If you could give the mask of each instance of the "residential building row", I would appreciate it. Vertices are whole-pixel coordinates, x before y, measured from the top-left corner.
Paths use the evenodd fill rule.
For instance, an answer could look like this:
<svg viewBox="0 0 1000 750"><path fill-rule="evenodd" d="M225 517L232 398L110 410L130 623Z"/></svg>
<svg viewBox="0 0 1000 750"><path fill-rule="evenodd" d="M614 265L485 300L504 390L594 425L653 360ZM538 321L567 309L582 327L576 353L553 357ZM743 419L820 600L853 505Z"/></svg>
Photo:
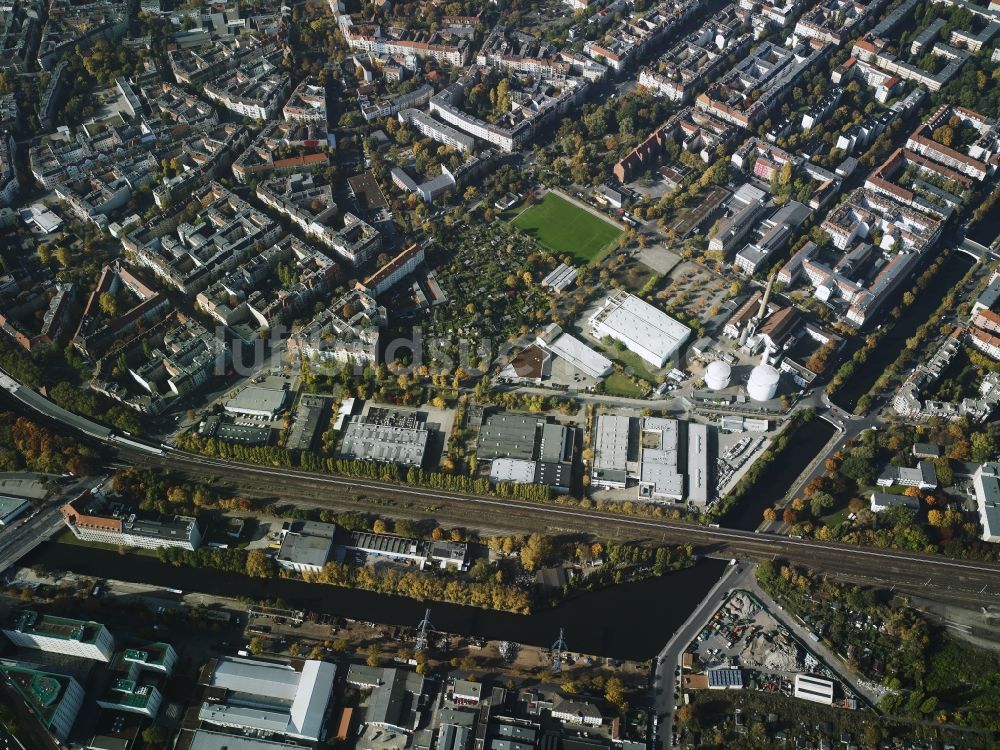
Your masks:
<svg viewBox="0 0 1000 750"><path fill-rule="evenodd" d="M377 24L362 22L356 23L360 18L344 13L337 13L337 19L340 30L350 48L378 55L399 56L406 60L409 67L416 68L416 61L423 59L433 59L459 67L467 64L471 51L469 39L449 33L446 29L431 33L392 27L387 28Z"/></svg>
<svg viewBox="0 0 1000 750"><path fill-rule="evenodd" d="M63 345L72 335L72 322L78 309L76 286L68 282L56 282L40 284L26 278L21 280L11 277L0 293L0 300L3 306L0 310L0 329L26 351L33 352Z"/></svg>
<svg viewBox="0 0 1000 750"><path fill-rule="evenodd" d="M795 38L810 38L839 46L877 16L883 7L887 4L887 0L821 0L816 5L804 12L795 25L794 32Z"/></svg>
<svg viewBox="0 0 1000 750"><path fill-rule="evenodd" d="M478 84L484 75L484 69L472 67L460 79L430 98L430 112L454 127L507 152L516 151L528 144L534 137L538 129L583 101L589 83L582 79L570 78L557 82L539 81L532 91L525 92L517 98L511 110L494 122L487 122L462 109L467 91Z"/></svg>
<svg viewBox="0 0 1000 750"><path fill-rule="evenodd" d="M690 0L666 0L637 16L627 15L619 24L608 31L603 38L585 43L583 50L591 58L617 72L621 72L637 61L685 22L703 10L704 6Z"/></svg>
<svg viewBox="0 0 1000 750"><path fill-rule="evenodd" d="M696 106L718 118L744 128L755 127L783 102L804 72L829 55L833 47L821 41L811 39L789 49L767 42L760 44L696 98Z"/></svg>
<svg viewBox="0 0 1000 750"><path fill-rule="evenodd" d="M187 295L193 296L245 260L251 253L276 241L282 232L280 225L216 182L212 182L191 196L189 201L166 211L157 219L123 237L122 245L138 265L149 269L160 279Z"/></svg>
<svg viewBox="0 0 1000 750"><path fill-rule="evenodd" d="M313 122L275 121L264 127L248 148L237 157L232 165L234 178L243 183L274 173L300 173L327 167L330 162L326 149L328 143L324 128Z"/></svg>
<svg viewBox="0 0 1000 750"><path fill-rule="evenodd" d="M121 36L126 30L128 21L126 8L119 3L102 0L49 0L47 19L40 36L37 55L38 64L44 70L52 70L64 54L78 47L86 49L96 40L102 38L112 41Z"/></svg>
<svg viewBox="0 0 1000 750"><path fill-rule="evenodd" d="M93 389L138 411L154 414L162 413L176 400L200 388L213 376L224 373L229 368L231 349L223 337L209 331L194 319L174 310L151 328L117 345L98 360L90 384Z"/></svg>
<svg viewBox="0 0 1000 750"><path fill-rule="evenodd" d="M924 398L926 394L940 379L949 365L961 350L963 339L976 347L976 336L964 334L963 328L956 328L953 332L929 359L919 364L908 376L896 392L892 401L892 407L898 414L909 419L921 419L935 417L950 419L964 417L977 422L988 419L1000 403L1000 373L988 373L979 381L979 398L967 397L958 402L947 402ZM983 352L995 359L1000 355L1000 347L994 351ZM992 335L982 330L984 342L989 343Z"/></svg>
<svg viewBox="0 0 1000 750"><path fill-rule="evenodd" d="M715 159L719 148L729 146L735 139L737 131L732 125L698 109L689 106L681 109L613 166L613 174L620 183L628 183L646 171L655 171L662 161L665 148L668 142L677 142L683 150L697 155L708 164Z"/></svg>
<svg viewBox="0 0 1000 750"><path fill-rule="evenodd" d="M272 329L278 324L290 322L294 317L311 311L316 301L325 300L340 272L337 264L327 256L290 234L246 262L198 294L195 299L196 306L247 342L258 336L259 331ZM290 280L287 284L278 279L277 271L279 264L289 271Z"/></svg>
<svg viewBox="0 0 1000 750"><path fill-rule="evenodd" d="M729 4L696 30L688 34L662 54L649 66L642 69L638 79L639 85L673 101L688 103L693 97L694 93L719 72L727 60L745 53L752 43L753 37L749 29L736 14L735 4Z"/></svg>
<svg viewBox="0 0 1000 750"><path fill-rule="evenodd" d="M388 323L386 309L378 305L371 295L356 289L348 292L317 315L299 330L293 331L287 342L290 357L304 357L313 361L331 363L353 363L360 366L377 364L379 353L380 329Z"/></svg>

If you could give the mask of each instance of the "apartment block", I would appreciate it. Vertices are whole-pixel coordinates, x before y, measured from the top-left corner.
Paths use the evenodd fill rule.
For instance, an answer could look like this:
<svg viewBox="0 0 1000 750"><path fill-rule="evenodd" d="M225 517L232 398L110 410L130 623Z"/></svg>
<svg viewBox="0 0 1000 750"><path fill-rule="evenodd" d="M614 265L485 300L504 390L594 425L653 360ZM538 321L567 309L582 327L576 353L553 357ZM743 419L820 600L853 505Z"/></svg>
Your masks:
<svg viewBox="0 0 1000 750"><path fill-rule="evenodd" d="M829 54L832 47L815 39L788 49L766 42L755 48L718 81L712 84L696 100L697 107L725 121L744 128L754 127L784 100L803 73Z"/></svg>
<svg viewBox="0 0 1000 750"><path fill-rule="evenodd" d="M387 316L385 308L378 305L371 295L358 290L352 290L321 312L302 328L293 332L287 342L290 357L304 357L318 362L353 363L359 366L373 365L378 361L380 329L387 324Z"/></svg>
<svg viewBox="0 0 1000 750"><path fill-rule="evenodd" d="M20 610L12 612L1 631L16 646L100 661L109 662L114 649L114 638L104 625L96 622L70 619L46 615L33 610Z"/></svg>

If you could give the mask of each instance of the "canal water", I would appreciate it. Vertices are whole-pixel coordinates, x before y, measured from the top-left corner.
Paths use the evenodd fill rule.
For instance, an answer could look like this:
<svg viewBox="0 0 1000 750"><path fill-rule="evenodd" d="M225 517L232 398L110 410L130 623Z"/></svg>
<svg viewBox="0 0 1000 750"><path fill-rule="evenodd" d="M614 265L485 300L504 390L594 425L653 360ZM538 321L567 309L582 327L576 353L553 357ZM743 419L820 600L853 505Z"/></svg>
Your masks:
<svg viewBox="0 0 1000 750"><path fill-rule="evenodd" d="M725 562L703 558L695 566L659 577L610 587L574 597L555 608L543 609L527 616L435 602L420 602L411 599L288 579L252 579L239 574L170 566L148 556L118 554L114 551L47 542L23 561L24 566L41 563L54 570L69 571L81 575L126 581L232 598L280 599L289 607L389 625L416 626L429 606L433 625L440 631L499 640L509 640L540 647L550 647L564 627L568 649L600 656L642 661L654 657L722 575Z"/></svg>
<svg viewBox="0 0 1000 750"><path fill-rule="evenodd" d="M871 389L877 379L898 356L905 346L906 342L937 308L950 290L970 269L974 262L969 255L955 252L945 262L937 274L909 307L905 308L901 317L870 354L865 363L856 369L853 375L833 397L834 401L848 410L853 411L861 397Z"/></svg>
<svg viewBox="0 0 1000 750"><path fill-rule="evenodd" d="M795 429L789 437L789 443L779 456L761 471L758 480L722 520L721 526L752 532L762 523L764 510L783 498L800 474L834 434L835 427L825 419L815 418Z"/></svg>
<svg viewBox="0 0 1000 750"><path fill-rule="evenodd" d="M968 235L969 239L986 247L990 247L995 240L1000 236L1000 206L996 206L989 211L983 219L974 225Z"/></svg>

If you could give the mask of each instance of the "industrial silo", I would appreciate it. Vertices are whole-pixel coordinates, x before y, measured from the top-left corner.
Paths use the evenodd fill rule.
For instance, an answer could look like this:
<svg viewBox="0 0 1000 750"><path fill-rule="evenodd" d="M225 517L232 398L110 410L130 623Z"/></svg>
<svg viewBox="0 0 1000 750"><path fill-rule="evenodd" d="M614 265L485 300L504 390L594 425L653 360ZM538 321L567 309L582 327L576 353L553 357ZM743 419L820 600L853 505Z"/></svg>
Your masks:
<svg viewBox="0 0 1000 750"><path fill-rule="evenodd" d="M729 386L731 377L731 367L727 364L719 360L710 363L706 368L704 377L707 388L713 391L722 390Z"/></svg>

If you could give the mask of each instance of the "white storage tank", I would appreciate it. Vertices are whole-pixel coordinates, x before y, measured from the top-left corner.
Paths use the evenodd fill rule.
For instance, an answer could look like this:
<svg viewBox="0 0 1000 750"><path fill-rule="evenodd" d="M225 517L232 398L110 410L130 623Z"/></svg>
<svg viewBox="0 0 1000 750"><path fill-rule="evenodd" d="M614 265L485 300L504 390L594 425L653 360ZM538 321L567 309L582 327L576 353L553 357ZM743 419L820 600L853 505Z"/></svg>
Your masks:
<svg viewBox="0 0 1000 750"><path fill-rule="evenodd" d="M750 398L755 401L766 401L774 398L777 391L780 376L778 370L768 364L760 364L753 368L747 384L747 391Z"/></svg>
<svg viewBox="0 0 1000 750"><path fill-rule="evenodd" d="M717 360L710 363L705 370L705 382L708 389L715 391L722 390L729 386L731 378L731 367L724 362Z"/></svg>

